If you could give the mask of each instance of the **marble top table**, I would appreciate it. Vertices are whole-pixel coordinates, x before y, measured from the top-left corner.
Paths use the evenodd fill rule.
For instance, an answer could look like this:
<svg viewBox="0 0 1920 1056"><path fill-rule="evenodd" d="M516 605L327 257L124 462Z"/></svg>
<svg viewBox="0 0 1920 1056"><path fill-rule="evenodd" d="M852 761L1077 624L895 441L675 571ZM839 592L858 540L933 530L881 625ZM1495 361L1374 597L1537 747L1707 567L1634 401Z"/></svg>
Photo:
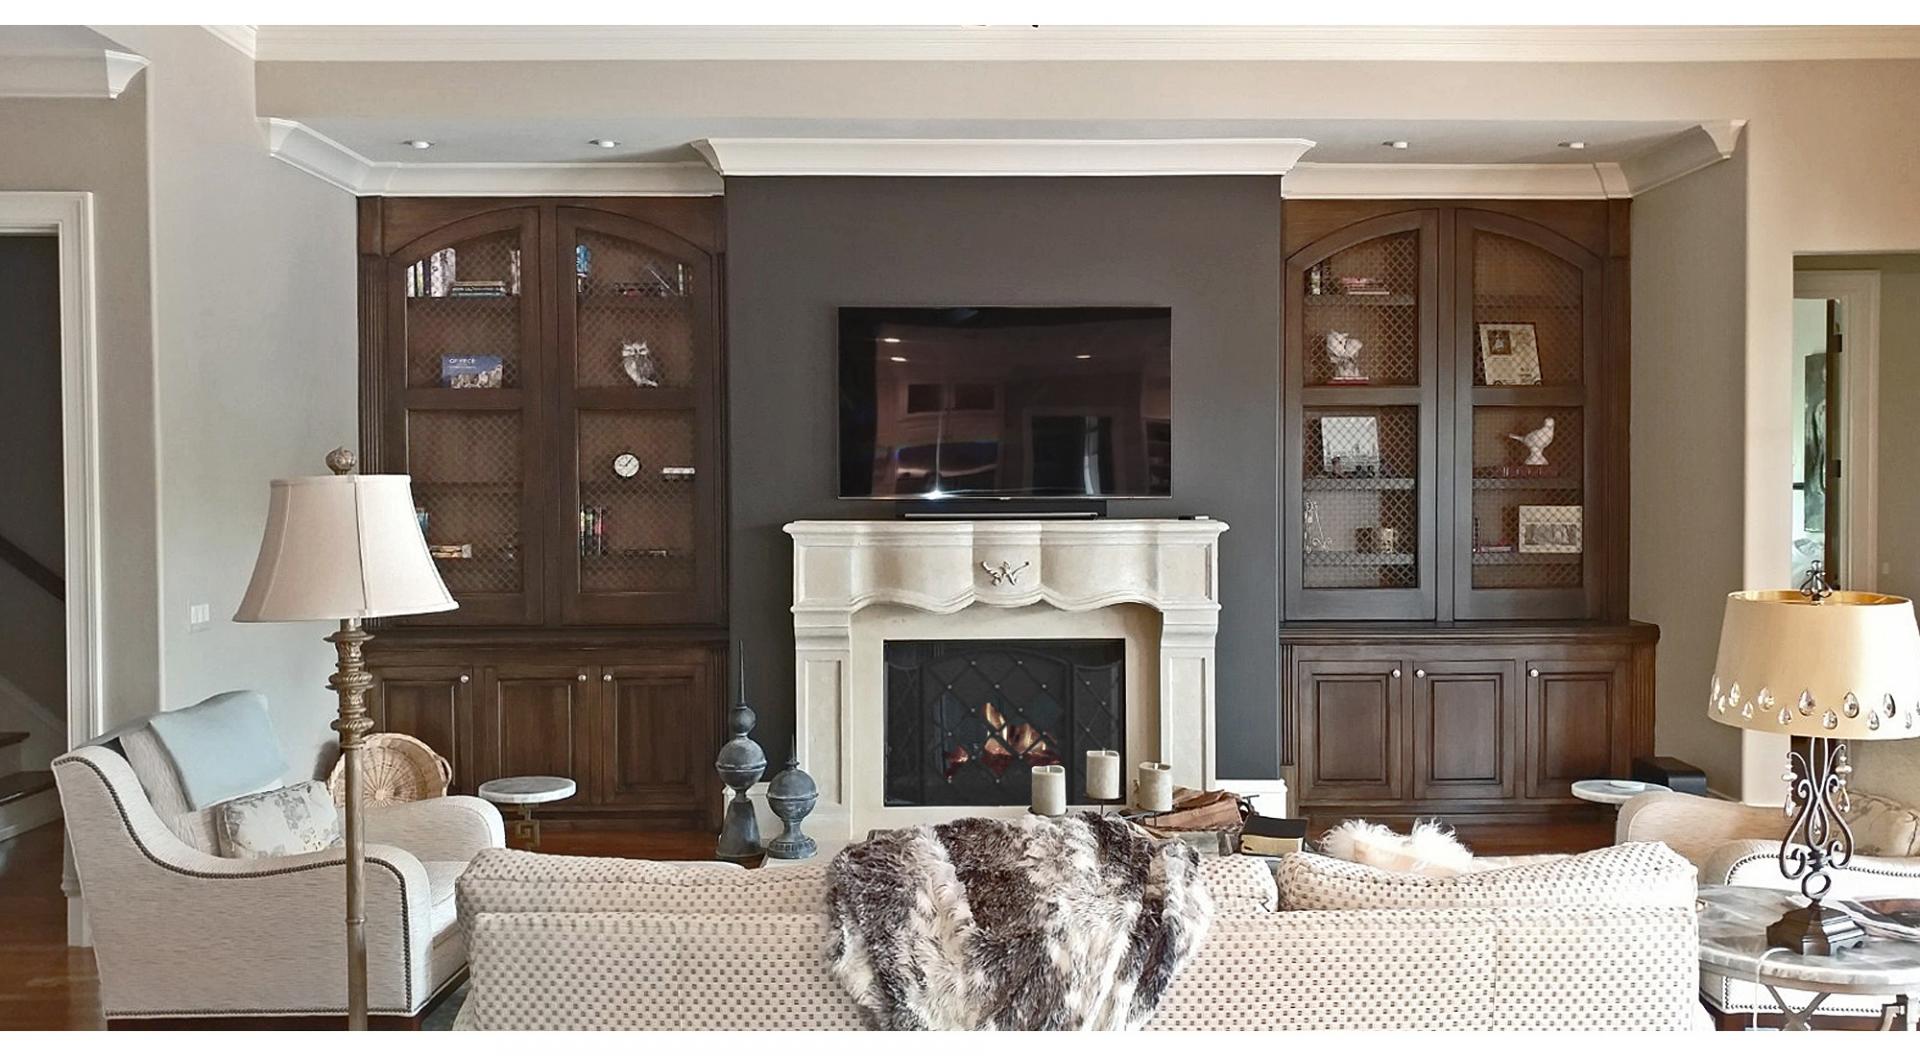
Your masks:
<svg viewBox="0 0 1920 1056"><path fill-rule="evenodd" d="M553 776L529 776L489 780L478 786L477 793L482 799L504 806L519 807L520 817L509 822L509 833L532 850L540 847L540 823L533 813L534 806L566 799L576 794L577 786L573 779Z"/></svg>
<svg viewBox="0 0 1920 1056"><path fill-rule="evenodd" d="M1666 787L1652 783L1621 779L1588 779L1574 782L1571 787L1572 794L1579 799L1600 803L1618 805L1640 794Z"/></svg>
<svg viewBox="0 0 1920 1056"><path fill-rule="evenodd" d="M1827 956L1779 952L1760 960L1770 948L1764 930L1788 910L1804 904L1804 899L1788 892L1731 885L1701 885L1698 896L1704 904L1699 917L1700 964L1703 972L1749 982L1757 980L1771 992L1788 1016L1788 1029L1808 1029L1807 1021L1828 994L1839 993L1895 996L1882 1018L1883 1030L1891 1025L1896 1007L1904 1008L1906 1029L1914 1031L1920 1012L1920 943L1870 936L1864 944ZM1814 1001L1797 1012L1780 1000L1779 987L1814 993Z"/></svg>

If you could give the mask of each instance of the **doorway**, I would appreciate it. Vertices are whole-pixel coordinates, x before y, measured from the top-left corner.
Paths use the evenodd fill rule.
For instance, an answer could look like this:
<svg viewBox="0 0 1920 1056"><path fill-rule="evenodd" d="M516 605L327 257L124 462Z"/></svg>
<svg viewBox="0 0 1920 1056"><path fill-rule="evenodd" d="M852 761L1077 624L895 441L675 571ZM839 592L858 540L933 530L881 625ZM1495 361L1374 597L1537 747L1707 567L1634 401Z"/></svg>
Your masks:
<svg viewBox="0 0 1920 1056"><path fill-rule="evenodd" d="M1877 489L1880 333L1880 271L1834 266L1847 257L1797 258L1793 312L1792 425L1796 453L1792 486L1792 541L1786 569L1789 583L1798 587L1814 569L1834 588L1873 590L1879 578Z"/></svg>

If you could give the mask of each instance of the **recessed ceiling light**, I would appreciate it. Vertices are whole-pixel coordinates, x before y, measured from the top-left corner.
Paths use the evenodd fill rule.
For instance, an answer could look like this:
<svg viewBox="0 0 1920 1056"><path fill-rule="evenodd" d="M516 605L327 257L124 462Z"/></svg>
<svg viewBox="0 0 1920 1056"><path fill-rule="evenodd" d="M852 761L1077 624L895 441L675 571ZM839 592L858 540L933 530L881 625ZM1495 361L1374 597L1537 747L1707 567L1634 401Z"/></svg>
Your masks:
<svg viewBox="0 0 1920 1056"><path fill-rule="evenodd" d="M1090 354L1078 354L1074 357L1078 360L1089 360L1094 357Z"/></svg>
<svg viewBox="0 0 1920 1056"><path fill-rule="evenodd" d="M1409 148L1410 142L1403 140L1393 140L1389 141L1383 141L1382 145L1397 150L1404 150Z"/></svg>
<svg viewBox="0 0 1920 1056"><path fill-rule="evenodd" d="M431 148L434 144L430 141L422 139L412 139L403 141L403 144L417 150L425 150Z"/></svg>
<svg viewBox="0 0 1920 1056"><path fill-rule="evenodd" d="M902 339L897 337L885 337L881 338L882 343L895 344L901 343Z"/></svg>
<svg viewBox="0 0 1920 1056"><path fill-rule="evenodd" d="M619 141L605 138L597 138L589 141L590 145L605 149L613 149L620 145Z"/></svg>
<svg viewBox="0 0 1920 1056"><path fill-rule="evenodd" d="M907 357L895 355L889 357L890 361L896 363L907 363L908 361Z"/></svg>
<svg viewBox="0 0 1920 1056"><path fill-rule="evenodd" d="M1557 144L1562 148L1574 150L1582 150L1586 149L1587 145L1585 141L1564 141Z"/></svg>

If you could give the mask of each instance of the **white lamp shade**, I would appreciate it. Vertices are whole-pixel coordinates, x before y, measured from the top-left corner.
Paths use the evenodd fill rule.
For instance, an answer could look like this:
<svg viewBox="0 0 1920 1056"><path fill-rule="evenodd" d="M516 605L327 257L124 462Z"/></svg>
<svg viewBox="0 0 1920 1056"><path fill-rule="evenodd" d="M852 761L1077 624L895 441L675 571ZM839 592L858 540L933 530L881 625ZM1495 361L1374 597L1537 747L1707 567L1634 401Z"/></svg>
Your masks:
<svg viewBox="0 0 1920 1056"><path fill-rule="evenodd" d="M1867 592L1835 591L1817 605L1795 590L1737 592L1729 594L1709 704L1709 716L1722 723L1762 732L1853 740L1889 740L1920 737L1920 628L1916 627L1913 603L1905 598Z"/></svg>
<svg viewBox="0 0 1920 1056"><path fill-rule="evenodd" d="M234 619L243 622L286 622L369 618L456 609L429 553L417 519L408 475L349 475L276 479L271 485L268 521L252 579Z"/></svg>

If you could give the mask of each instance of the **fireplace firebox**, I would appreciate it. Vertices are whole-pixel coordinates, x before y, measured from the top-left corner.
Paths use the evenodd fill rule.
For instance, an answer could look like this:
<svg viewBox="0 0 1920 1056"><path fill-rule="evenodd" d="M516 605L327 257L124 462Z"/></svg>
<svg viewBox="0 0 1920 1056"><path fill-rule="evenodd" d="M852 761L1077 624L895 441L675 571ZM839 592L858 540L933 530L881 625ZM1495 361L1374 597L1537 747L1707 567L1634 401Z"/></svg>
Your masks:
<svg viewBox="0 0 1920 1056"><path fill-rule="evenodd" d="M964 640L886 641L884 794L886 806L1003 806L1027 804L1030 794L1030 770L1035 765L1065 764L1070 795L1080 802L1085 788L1085 753L1096 748L1125 751L1125 641L1117 639Z"/></svg>

